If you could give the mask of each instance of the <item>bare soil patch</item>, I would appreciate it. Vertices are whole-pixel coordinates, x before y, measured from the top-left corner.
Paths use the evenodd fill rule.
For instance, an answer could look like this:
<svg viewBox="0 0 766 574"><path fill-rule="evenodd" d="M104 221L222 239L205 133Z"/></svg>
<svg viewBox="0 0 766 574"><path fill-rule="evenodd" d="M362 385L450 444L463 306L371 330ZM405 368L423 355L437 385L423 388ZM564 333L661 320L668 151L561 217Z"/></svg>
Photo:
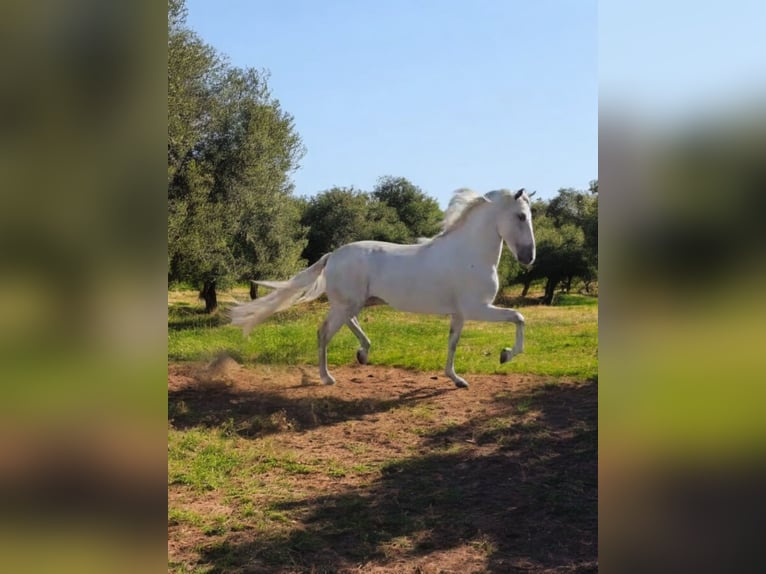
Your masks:
<svg viewBox="0 0 766 574"><path fill-rule="evenodd" d="M589 572L597 571L597 383L514 375L470 375L470 389L457 389L444 375L373 366L334 367L337 386L319 385L315 367L242 367L224 356L211 364L170 364L168 377L169 423L173 429L224 428L250 444L267 444L276 452L292 452L300 473L270 468L254 476L247 501L275 520L263 522L237 510L244 498L221 491L195 492L184 485L169 484L169 507L193 512L238 515L236 527L215 531L184 522L168 524L169 561L183 571L218 572L362 572L366 573Z"/></svg>

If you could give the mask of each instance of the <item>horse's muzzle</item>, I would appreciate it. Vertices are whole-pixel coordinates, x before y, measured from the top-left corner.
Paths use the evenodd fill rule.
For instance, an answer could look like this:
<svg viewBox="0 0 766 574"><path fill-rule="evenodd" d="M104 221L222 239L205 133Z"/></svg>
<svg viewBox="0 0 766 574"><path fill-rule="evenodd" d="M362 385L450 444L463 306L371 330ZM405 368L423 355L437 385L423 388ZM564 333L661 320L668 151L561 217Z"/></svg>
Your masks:
<svg viewBox="0 0 766 574"><path fill-rule="evenodd" d="M527 246L520 249L517 256L519 262L524 265L530 265L534 262L535 258L535 245Z"/></svg>

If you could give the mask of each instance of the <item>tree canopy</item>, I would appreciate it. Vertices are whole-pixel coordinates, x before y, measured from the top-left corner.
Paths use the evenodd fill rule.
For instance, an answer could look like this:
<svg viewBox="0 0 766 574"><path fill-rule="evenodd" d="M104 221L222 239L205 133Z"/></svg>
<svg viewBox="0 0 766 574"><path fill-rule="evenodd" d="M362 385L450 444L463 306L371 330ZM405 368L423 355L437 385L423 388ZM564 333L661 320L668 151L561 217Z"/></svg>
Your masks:
<svg viewBox="0 0 766 574"><path fill-rule="evenodd" d="M310 264L319 259L323 255L347 243L362 239L370 239L366 235L369 198L366 194L353 188L346 188L336 187L319 194L308 201L301 223L308 228L308 244L303 254Z"/></svg>
<svg viewBox="0 0 766 574"><path fill-rule="evenodd" d="M413 241L420 237L430 237L440 232L440 225L443 215L437 201L426 194L419 188L403 177L384 176L380 178L371 196L395 211L398 218L404 225L408 232L408 240Z"/></svg>
<svg viewBox="0 0 766 574"><path fill-rule="evenodd" d="M185 281L202 287L203 293L212 291L213 297L207 308L215 306L215 286L247 278L285 276L301 266L301 253L306 244L299 205L292 196L293 188L289 176L305 152L292 118L270 93L265 72L233 67L185 26L185 8L182 0L169 0L168 10L168 281Z"/></svg>
<svg viewBox="0 0 766 574"><path fill-rule="evenodd" d="M532 282L544 280L543 302L550 304L558 287L563 285L568 291L574 279L580 279L587 287L597 278L598 260L598 181L593 181L588 193L570 188L561 188L557 196L548 201L537 200L532 203L533 218L537 248L536 261L530 269L524 269L513 260L506 264L506 274L502 275L508 284L519 283L525 286L521 294L525 296Z"/></svg>
<svg viewBox="0 0 766 574"><path fill-rule="evenodd" d="M318 194L307 201L301 223L308 228L308 245L302 254L311 264L324 254L352 241L375 240L399 243L413 243L420 237L430 237L439 232L442 214L437 201L426 194L418 187L403 177L386 176L379 179L373 192L365 192L352 187L336 187Z"/></svg>

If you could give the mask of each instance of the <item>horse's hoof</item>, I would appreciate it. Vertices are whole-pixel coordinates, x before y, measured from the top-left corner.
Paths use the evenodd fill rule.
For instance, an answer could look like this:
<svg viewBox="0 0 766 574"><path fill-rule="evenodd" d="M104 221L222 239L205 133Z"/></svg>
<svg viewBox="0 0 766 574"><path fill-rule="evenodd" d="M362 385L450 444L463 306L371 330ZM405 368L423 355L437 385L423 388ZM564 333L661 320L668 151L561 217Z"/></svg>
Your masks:
<svg viewBox="0 0 766 574"><path fill-rule="evenodd" d="M504 348L501 352L500 357L500 364L506 363L508 361L514 356L513 353L512 349L508 348Z"/></svg>
<svg viewBox="0 0 766 574"><path fill-rule="evenodd" d="M326 385L335 385L336 381L333 377L329 376L321 379L322 383Z"/></svg>
<svg viewBox="0 0 766 574"><path fill-rule="evenodd" d="M366 365L368 361L368 354L366 350L359 348L356 353L356 358L358 363L364 365Z"/></svg>
<svg viewBox="0 0 766 574"><path fill-rule="evenodd" d="M468 382L461 378L458 379L454 381L456 387L459 388L468 388L469 386Z"/></svg>

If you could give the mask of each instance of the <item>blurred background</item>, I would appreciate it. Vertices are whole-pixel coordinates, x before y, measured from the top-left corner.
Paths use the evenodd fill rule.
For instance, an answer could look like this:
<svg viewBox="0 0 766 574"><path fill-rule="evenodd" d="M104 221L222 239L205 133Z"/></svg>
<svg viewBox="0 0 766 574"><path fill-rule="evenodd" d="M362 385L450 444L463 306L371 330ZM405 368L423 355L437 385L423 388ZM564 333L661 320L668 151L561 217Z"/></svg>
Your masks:
<svg viewBox="0 0 766 574"><path fill-rule="evenodd" d="M27 2L12 0L0 6L0 67L3 79L0 92L0 364L0 569L9 572L65 572L150 571L146 563L165 568L165 545L162 539L165 512L166 353L164 152L166 135L166 8L162 3L82 0Z"/></svg>
<svg viewBox="0 0 766 574"><path fill-rule="evenodd" d="M607 571L751 571L764 569L758 541L763 523L766 431L763 343L766 339L763 293L766 286L766 229L762 222L766 198L766 72L761 26L766 15L763 5L755 2L606 3L599 4L599 179L601 191L599 246L601 267L599 436L600 564Z"/></svg>

